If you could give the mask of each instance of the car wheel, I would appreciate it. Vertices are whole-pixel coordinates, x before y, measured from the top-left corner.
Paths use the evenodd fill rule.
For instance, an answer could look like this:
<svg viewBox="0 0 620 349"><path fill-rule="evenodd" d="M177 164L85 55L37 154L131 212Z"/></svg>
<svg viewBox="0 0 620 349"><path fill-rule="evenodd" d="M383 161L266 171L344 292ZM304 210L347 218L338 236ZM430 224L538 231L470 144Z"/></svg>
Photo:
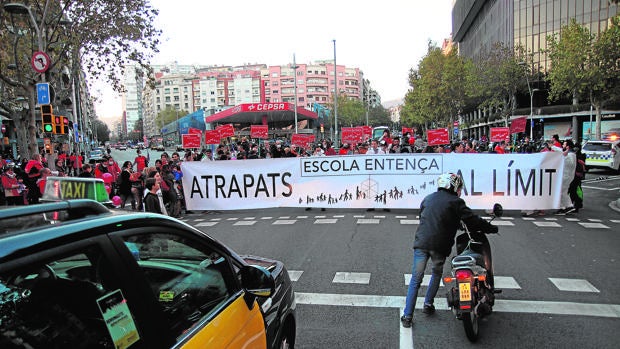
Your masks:
<svg viewBox="0 0 620 349"><path fill-rule="evenodd" d="M291 334L289 331L285 330L282 334L278 342L278 346L276 347L279 349L293 349L294 347L294 339L293 339Z"/></svg>

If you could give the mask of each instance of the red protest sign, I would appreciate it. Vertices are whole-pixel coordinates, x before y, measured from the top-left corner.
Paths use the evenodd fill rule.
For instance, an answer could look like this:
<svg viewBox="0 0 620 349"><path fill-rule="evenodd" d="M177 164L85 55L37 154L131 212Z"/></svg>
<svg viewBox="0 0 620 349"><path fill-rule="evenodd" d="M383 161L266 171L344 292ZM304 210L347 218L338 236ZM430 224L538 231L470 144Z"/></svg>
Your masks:
<svg viewBox="0 0 620 349"><path fill-rule="evenodd" d="M218 130L208 130L206 131L205 132L205 144L215 144L219 145L220 143L221 138L220 133Z"/></svg>
<svg viewBox="0 0 620 349"><path fill-rule="evenodd" d="M201 135L202 133L203 132L199 129L190 127L188 129L188 134L194 134Z"/></svg>
<svg viewBox="0 0 620 349"><path fill-rule="evenodd" d="M200 134L183 134L182 137L182 144L184 149L193 148L200 148L201 144L200 139Z"/></svg>
<svg viewBox="0 0 620 349"><path fill-rule="evenodd" d="M266 125L251 125L251 128L250 135L252 138L267 139L268 137L268 126Z"/></svg>
<svg viewBox="0 0 620 349"><path fill-rule="evenodd" d="M217 129L220 133L220 137L222 138L227 137L233 137L234 135L234 128L232 124L227 124L225 125L221 125L216 127L216 131Z"/></svg>
<svg viewBox="0 0 620 349"><path fill-rule="evenodd" d="M362 128L358 127L343 127L341 130L341 137L342 143L356 144L362 140L363 130Z"/></svg>
<svg viewBox="0 0 620 349"><path fill-rule="evenodd" d="M512 120L510 126L510 134L525 132L527 121L527 117L524 116L516 119Z"/></svg>
<svg viewBox="0 0 620 349"><path fill-rule="evenodd" d="M427 130L427 141L428 145L434 146L435 145L440 145L449 144L450 142L449 137L449 133L447 128L442 128L440 129L431 129Z"/></svg>
<svg viewBox="0 0 620 349"><path fill-rule="evenodd" d="M315 138L314 135L300 134L293 134L291 138L291 143L300 147L306 148L313 142Z"/></svg>
<svg viewBox="0 0 620 349"><path fill-rule="evenodd" d="M490 128L490 138L491 142L498 142L505 141L510 135L510 129L507 127L493 127L495 128Z"/></svg>
<svg viewBox="0 0 620 349"><path fill-rule="evenodd" d="M408 127L402 127L402 134L403 136L407 134L408 133L412 135L413 135L413 129Z"/></svg>

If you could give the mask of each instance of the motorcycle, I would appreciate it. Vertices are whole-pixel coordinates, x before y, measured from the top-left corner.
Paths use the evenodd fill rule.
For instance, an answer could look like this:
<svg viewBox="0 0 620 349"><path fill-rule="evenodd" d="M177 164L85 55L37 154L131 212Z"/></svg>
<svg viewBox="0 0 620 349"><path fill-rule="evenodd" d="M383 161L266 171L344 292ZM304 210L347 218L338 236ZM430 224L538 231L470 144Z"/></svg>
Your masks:
<svg viewBox="0 0 620 349"><path fill-rule="evenodd" d="M468 339L472 342L477 341L479 334L479 320L485 316L491 314L496 294L502 291L494 288L493 272L491 251L489 242L485 234L481 232L470 232L465 224L461 223L464 232L456 238L457 254L451 261L451 276L443 277L444 285L448 286L447 302L457 319L462 321ZM497 217L501 217L503 213L502 205L496 203L493 208L492 220Z"/></svg>

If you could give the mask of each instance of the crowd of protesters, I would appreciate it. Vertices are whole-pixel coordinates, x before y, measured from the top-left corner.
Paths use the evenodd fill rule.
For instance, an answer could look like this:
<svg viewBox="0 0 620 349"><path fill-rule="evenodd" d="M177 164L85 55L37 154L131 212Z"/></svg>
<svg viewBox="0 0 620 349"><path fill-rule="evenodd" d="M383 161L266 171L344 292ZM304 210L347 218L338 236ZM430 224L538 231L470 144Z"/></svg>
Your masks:
<svg viewBox="0 0 620 349"><path fill-rule="evenodd" d="M337 151L328 138L304 147L296 145L285 139L280 139L269 142L254 142L246 137L241 137L238 141L199 151L188 150L183 153L173 152L170 157L166 151L150 166L150 160L138 149L134 162L127 161L120 166L108 152L102 161L92 164L84 163L84 154L58 152L52 162L38 154L33 155L29 161L20 163L0 157L0 173L2 180L0 191L0 205L20 205L37 203L44 192L45 179L48 175L87 177L106 179L110 184L110 198L118 197L116 205L123 209L129 201L133 210L146 210L180 217L185 207L181 179L181 161L211 161L344 155L412 153L530 153L550 151L561 151L566 158L563 179L561 207L555 214L577 213L583 206L583 194L580 181L585 177L585 156L571 140L561 141L556 134L549 141L533 142L527 137L514 141L509 138L503 141L491 143L484 134L480 139L462 139L446 145L429 146L409 134L392 137L386 130L381 138L355 143L341 143ZM524 211L525 215L545 215L543 210ZM156 202L153 195L158 196Z"/></svg>

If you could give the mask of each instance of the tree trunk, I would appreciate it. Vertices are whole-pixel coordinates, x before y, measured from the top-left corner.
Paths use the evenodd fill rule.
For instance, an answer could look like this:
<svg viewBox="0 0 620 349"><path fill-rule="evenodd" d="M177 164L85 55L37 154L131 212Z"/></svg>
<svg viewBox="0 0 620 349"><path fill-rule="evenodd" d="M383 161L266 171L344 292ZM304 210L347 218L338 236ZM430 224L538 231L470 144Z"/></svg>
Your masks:
<svg viewBox="0 0 620 349"><path fill-rule="evenodd" d="M27 88L30 109L30 113L28 115L24 115L25 119L24 129L28 130L27 131L25 139L27 140L27 146L28 151L27 158L28 159L34 154L39 153L38 149L36 129L36 114L35 89L34 85L28 85Z"/></svg>
<svg viewBox="0 0 620 349"><path fill-rule="evenodd" d="M601 140L601 125L602 119L601 112L601 108L599 104L597 104L595 105L596 113L596 124L595 139Z"/></svg>

